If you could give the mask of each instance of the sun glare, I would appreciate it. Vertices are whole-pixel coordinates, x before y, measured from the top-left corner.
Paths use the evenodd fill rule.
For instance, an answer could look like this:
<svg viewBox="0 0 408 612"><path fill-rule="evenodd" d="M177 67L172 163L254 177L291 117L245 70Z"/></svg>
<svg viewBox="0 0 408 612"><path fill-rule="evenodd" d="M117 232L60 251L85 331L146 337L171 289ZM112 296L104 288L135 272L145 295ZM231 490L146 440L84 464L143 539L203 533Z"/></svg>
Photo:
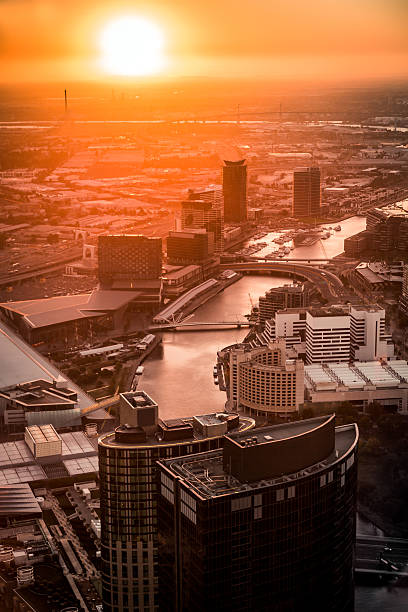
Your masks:
<svg viewBox="0 0 408 612"><path fill-rule="evenodd" d="M164 64L163 49L163 36L159 27L154 23L142 17L130 16L124 16L111 21L104 29L101 35L102 65L104 70L112 74L127 76L140 76L154 74L161 70Z"/></svg>

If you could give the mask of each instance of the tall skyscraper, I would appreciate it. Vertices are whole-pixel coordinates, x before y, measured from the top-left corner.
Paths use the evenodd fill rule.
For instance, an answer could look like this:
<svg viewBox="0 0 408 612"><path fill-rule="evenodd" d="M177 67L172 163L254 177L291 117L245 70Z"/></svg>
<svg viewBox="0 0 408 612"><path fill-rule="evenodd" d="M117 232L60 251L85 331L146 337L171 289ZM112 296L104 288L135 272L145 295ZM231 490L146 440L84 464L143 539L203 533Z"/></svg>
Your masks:
<svg viewBox="0 0 408 612"><path fill-rule="evenodd" d="M227 432L253 428L254 420L229 413L204 415L186 419L174 419L163 421L158 418L158 406L143 390L120 394L120 426L113 432L101 437L99 441L99 460L101 511L102 598L105 612L132 612L139 611L150 612L158 610L157 505L158 491L156 482L157 476L156 461L162 458L170 458L194 452L202 452L220 448Z"/></svg>
<svg viewBox="0 0 408 612"><path fill-rule="evenodd" d="M321 201L320 178L320 169L317 167L301 168L295 169L293 175L293 213L294 217L304 217L318 215L320 211Z"/></svg>
<svg viewBox="0 0 408 612"><path fill-rule="evenodd" d="M334 415L252 430L249 434L226 435L222 450L159 461L161 488L158 498L159 572L159 608L168 612L206 612L210 610L276 612L295 612L302 610L349 612L354 610L353 559L355 534L358 428L354 425L335 427Z"/></svg>
<svg viewBox="0 0 408 612"><path fill-rule="evenodd" d="M205 229L209 235L209 243L213 242L214 246L214 252L217 254L223 252L223 240L224 222L222 209L209 200L196 199L189 199L182 202L181 209L181 221L182 229Z"/></svg>
<svg viewBox="0 0 408 612"><path fill-rule="evenodd" d="M158 280L162 270L162 238L151 238L140 235L104 235L98 237L98 275L102 286L108 288L113 286L116 281L124 287L132 287L132 283L142 280Z"/></svg>
<svg viewBox="0 0 408 612"><path fill-rule="evenodd" d="M223 173L224 218L225 222L230 223L240 223L246 221L248 216L247 207L247 167L245 163L245 159L237 161L230 161L224 160Z"/></svg>

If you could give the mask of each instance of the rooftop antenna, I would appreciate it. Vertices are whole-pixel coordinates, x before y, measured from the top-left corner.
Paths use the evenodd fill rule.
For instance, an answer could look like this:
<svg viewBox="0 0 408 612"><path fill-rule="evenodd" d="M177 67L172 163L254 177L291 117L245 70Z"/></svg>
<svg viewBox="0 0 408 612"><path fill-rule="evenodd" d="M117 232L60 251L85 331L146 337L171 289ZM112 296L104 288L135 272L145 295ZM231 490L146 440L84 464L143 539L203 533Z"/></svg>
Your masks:
<svg viewBox="0 0 408 612"><path fill-rule="evenodd" d="M64 92L65 108L65 114L67 114L68 110L67 94L67 90L65 88Z"/></svg>

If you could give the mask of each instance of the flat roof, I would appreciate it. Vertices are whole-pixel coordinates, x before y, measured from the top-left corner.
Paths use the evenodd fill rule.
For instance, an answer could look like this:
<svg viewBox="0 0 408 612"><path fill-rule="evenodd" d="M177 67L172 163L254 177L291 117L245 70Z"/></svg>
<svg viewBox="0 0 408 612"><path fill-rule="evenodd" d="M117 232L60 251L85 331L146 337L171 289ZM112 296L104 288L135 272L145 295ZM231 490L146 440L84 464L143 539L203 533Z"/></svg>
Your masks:
<svg viewBox="0 0 408 612"><path fill-rule="evenodd" d="M35 443L36 444L59 441L61 440L61 438L51 423L47 425L33 425L26 427L26 430Z"/></svg>
<svg viewBox="0 0 408 612"><path fill-rule="evenodd" d="M290 473L269 479L264 479L248 483L241 482L230 474L226 473L223 468L223 450L217 450L204 453L198 453L173 459L160 460L159 464L163 465L176 476L180 477L191 493L195 494L200 499L209 499L237 493L248 492L276 485L293 484L298 480L307 477L313 473L317 473L336 463L341 461L344 456L358 442L358 430L355 424L335 427L335 446L333 452L324 460L301 470L300 472ZM285 431L285 424L282 430Z"/></svg>
<svg viewBox="0 0 408 612"><path fill-rule="evenodd" d="M95 403L93 399L89 396L77 385L76 385L60 372L54 365L49 362L32 347L23 340L4 323L0 320L0 355L7 355L7 359L2 359L2 366L0 369L0 388L8 387L19 384L39 379L43 379L52 382L64 377L67 381L67 386L77 393L79 408L83 409Z"/></svg>
<svg viewBox="0 0 408 612"><path fill-rule="evenodd" d="M13 484L0 484L0 516L22 514L42 514L41 508L37 500L30 487L27 483L15 483Z"/></svg>
<svg viewBox="0 0 408 612"><path fill-rule="evenodd" d="M256 429L256 432L259 443L268 442L272 440L277 441L287 439L301 435L311 431L316 428L326 423L331 418L331 415L324 415L326 416L312 418L307 420L268 426ZM244 446L249 435L242 432L236 432L227 434L229 438L236 442L241 446Z"/></svg>

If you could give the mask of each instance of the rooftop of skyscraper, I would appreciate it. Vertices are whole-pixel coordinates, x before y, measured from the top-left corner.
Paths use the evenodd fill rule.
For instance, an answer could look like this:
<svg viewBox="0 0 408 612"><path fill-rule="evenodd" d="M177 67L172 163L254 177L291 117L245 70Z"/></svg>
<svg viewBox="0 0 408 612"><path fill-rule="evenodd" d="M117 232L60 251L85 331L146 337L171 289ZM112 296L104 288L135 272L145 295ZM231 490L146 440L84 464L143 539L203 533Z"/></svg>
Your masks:
<svg viewBox="0 0 408 612"><path fill-rule="evenodd" d="M160 461L173 475L178 476L193 494L202 499L209 499L226 495L288 483L293 483L321 471L325 470L336 463L341 462L345 455L358 443L358 427L354 424L334 427L334 418L330 425L334 430L334 445L329 454L318 461L308 464L305 458L303 466L295 471L290 471L253 480L245 481L231 474L229 469L225 469L226 465L224 454L227 450L219 450ZM241 448L244 453L262 445L275 445L287 439L292 445L299 436L308 436L313 435L313 430L319 427L325 427L332 417L320 417L315 419L252 430L251 436L239 434L227 436L227 440L231 438L252 442ZM247 462L253 461L249 454L243 459Z"/></svg>

